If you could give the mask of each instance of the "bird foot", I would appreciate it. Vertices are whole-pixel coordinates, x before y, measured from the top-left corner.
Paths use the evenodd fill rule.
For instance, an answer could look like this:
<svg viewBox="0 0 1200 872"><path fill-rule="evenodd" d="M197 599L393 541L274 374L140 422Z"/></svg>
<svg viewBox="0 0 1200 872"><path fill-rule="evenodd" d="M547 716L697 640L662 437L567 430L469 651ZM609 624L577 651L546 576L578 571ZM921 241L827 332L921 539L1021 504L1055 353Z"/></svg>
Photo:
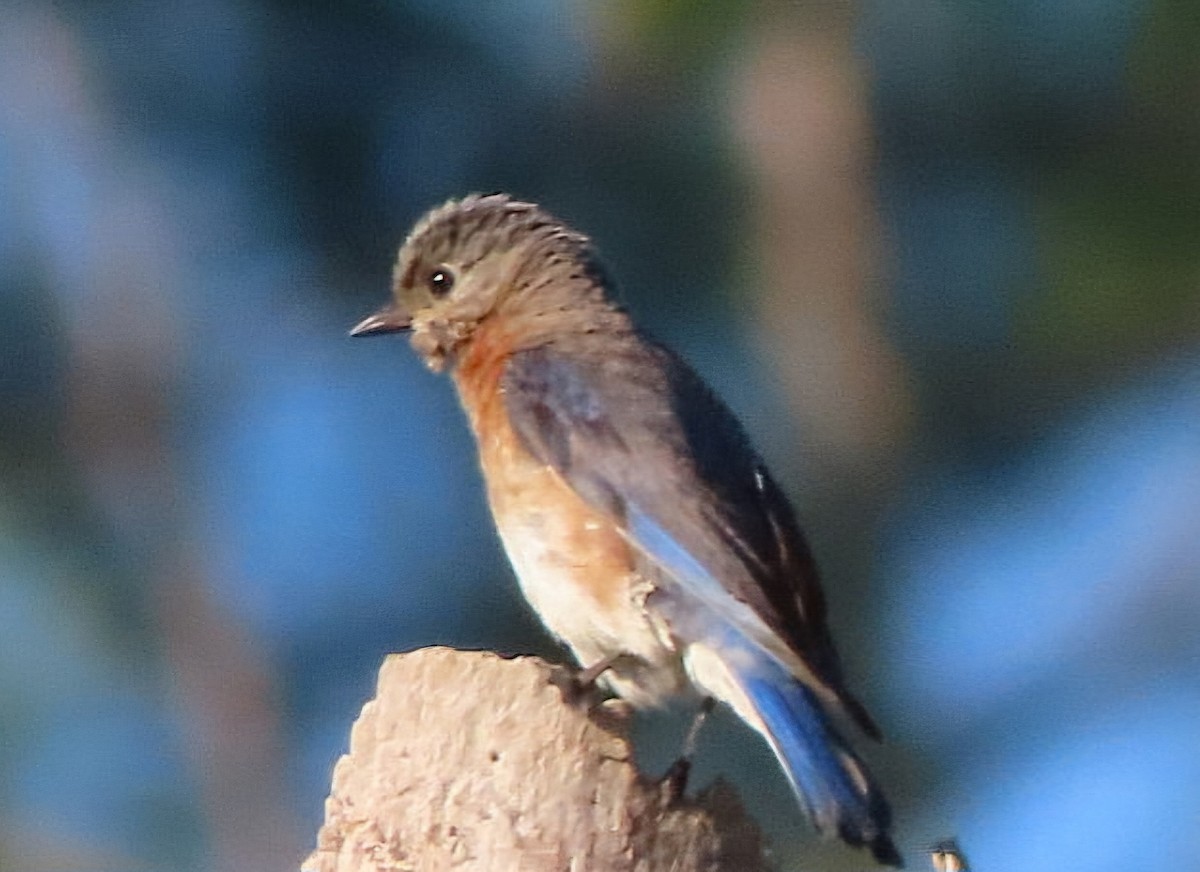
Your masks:
<svg viewBox="0 0 1200 872"><path fill-rule="evenodd" d="M691 760L687 757L680 757L669 766L660 780L660 790L667 805L673 805L683 799L688 783L692 766Z"/></svg>
<svg viewBox="0 0 1200 872"><path fill-rule="evenodd" d="M605 660L580 670L576 670L569 665L552 665L549 678L550 683L557 687L567 703L574 705L588 704L589 709L594 704L598 692L597 679L611 666L611 660Z"/></svg>
<svg viewBox="0 0 1200 872"><path fill-rule="evenodd" d="M701 702L700 706L690 725L684 740L682 753L665 772L660 782L667 803L674 803L682 799L687 787L700 731L707 718L714 709L715 701L712 697L705 697Z"/></svg>

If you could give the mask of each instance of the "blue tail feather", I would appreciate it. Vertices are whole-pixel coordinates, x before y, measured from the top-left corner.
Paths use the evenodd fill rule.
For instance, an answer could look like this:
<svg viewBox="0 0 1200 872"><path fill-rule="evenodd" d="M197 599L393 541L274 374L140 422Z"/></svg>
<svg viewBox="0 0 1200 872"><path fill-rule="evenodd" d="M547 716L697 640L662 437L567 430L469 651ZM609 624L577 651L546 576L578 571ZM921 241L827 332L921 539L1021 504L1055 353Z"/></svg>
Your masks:
<svg viewBox="0 0 1200 872"><path fill-rule="evenodd" d="M768 655L756 652L752 658L735 657L727 660L732 674L754 706L765 727L768 740L781 763L796 796L820 832L838 835L850 844L867 846L878 861L896 866L903 864L888 834L891 816L889 806L867 771L827 719L814 694Z"/></svg>
<svg viewBox="0 0 1200 872"><path fill-rule="evenodd" d="M766 632L766 626L653 517L630 503L626 508L630 532L642 551L664 570L666 583L655 594L655 607L680 638L701 642L717 655L762 722L766 736L802 806L822 834L836 834L852 845L868 847L879 862L902 867L903 863L888 834L891 814L885 799L851 749L831 725L815 695L753 637L756 630Z"/></svg>

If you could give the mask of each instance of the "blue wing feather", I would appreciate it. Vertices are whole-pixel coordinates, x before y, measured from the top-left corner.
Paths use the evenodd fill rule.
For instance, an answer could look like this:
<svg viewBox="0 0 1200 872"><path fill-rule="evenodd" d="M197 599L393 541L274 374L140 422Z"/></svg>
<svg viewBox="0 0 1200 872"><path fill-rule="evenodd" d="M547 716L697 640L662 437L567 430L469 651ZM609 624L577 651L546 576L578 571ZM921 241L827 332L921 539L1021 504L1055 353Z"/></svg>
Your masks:
<svg viewBox="0 0 1200 872"><path fill-rule="evenodd" d="M530 452L555 468L583 499L607 513L646 560L657 586L647 605L662 614L679 640L716 651L731 679L749 701L797 796L822 832L836 831L850 843L868 845L880 861L901 865L887 833L890 815L882 795L826 716L822 702L842 704L869 733L878 734L868 715L845 689L825 624L824 605L808 550L785 501L747 443L735 419L688 368L667 352L632 333L597 337L590 351L587 336L574 336L570 355L550 345L520 352L511 358L503 385L510 421Z"/></svg>
<svg viewBox="0 0 1200 872"><path fill-rule="evenodd" d="M734 683L740 687L761 721L764 735L782 766L795 795L821 833L836 833L852 844L869 846L879 861L899 865L899 856L887 835L891 810L866 770L828 720L818 699L781 661L744 631L735 612L741 608L695 558L660 526L635 507L629 507L630 530L637 544L664 570L664 578L676 582L679 587L667 589L659 606L670 622L692 640L718 653Z"/></svg>

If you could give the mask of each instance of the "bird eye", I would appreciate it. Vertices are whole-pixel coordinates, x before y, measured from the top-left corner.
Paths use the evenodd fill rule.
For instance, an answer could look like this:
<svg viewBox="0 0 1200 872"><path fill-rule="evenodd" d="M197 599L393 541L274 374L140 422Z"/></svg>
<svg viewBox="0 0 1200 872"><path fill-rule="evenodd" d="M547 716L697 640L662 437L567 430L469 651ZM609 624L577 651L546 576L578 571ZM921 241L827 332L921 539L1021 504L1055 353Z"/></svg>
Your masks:
<svg viewBox="0 0 1200 872"><path fill-rule="evenodd" d="M443 297L449 294L454 285L455 279L454 273L447 267L443 265L436 268L430 273L427 281L427 285L431 293L436 297Z"/></svg>

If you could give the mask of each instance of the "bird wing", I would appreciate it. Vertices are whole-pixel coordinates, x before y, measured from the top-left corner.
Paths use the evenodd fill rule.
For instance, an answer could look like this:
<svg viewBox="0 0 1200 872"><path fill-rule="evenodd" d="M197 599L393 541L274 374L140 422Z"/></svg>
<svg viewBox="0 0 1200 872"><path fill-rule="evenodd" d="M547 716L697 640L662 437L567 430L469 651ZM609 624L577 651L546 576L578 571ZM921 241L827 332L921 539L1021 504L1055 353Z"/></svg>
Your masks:
<svg viewBox="0 0 1200 872"><path fill-rule="evenodd" d="M736 418L687 365L666 349L633 332L617 334L573 334L568 342L551 343L513 353L500 384L514 430L530 454L555 469L583 499L612 518L625 537L652 567L676 632L696 642L721 622L730 621L760 649L774 658L827 702L849 713L867 733L878 737L878 730L861 705L846 691L826 623L824 601L812 558L788 503L749 444Z"/></svg>

